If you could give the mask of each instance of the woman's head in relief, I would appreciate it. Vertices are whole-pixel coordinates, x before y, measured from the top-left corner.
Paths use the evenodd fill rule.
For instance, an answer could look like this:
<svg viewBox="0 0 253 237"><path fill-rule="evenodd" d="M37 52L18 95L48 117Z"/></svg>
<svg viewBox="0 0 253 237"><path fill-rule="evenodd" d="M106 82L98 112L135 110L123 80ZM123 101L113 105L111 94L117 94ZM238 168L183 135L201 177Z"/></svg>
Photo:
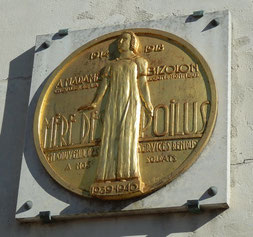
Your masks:
<svg viewBox="0 0 253 237"><path fill-rule="evenodd" d="M130 31L131 32L124 32L119 36L118 43L118 49L120 53L123 52L131 51L135 53L136 54L138 50L139 44L138 38L137 37L134 33Z"/></svg>

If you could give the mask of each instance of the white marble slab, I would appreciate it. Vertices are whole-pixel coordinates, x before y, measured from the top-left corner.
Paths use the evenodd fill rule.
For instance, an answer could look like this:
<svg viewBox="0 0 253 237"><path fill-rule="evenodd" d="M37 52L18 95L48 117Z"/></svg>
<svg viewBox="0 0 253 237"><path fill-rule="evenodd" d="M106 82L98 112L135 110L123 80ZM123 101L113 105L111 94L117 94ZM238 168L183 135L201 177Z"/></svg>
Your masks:
<svg viewBox="0 0 253 237"><path fill-rule="evenodd" d="M29 104L29 108L25 138L25 144L22 163L17 204L16 218L21 221L34 221L39 220L39 211L50 211L53 218L59 219L107 215L137 213L181 211L187 210L186 204L187 200L198 199L202 208L227 208L229 204L230 175L229 171L230 163L230 91L231 41L230 15L228 11L205 13L200 19L193 21L190 16L170 17L159 20L132 24L118 25L100 28L76 31L70 31L68 35L60 39L53 39L55 34L37 36L32 80ZM52 180L40 162L33 143L32 127L35 107L44 81L63 60L70 54L84 44L91 40L107 33L126 28L139 28L156 29L166 31L176 35L186 40L200 52L211 68L217 88L219 101L217 122L212 137L196 162L185 172L168 185L144 198L124 201L104 201L82 198L68 191ZM218 190L217 196L209 197L206 192L210 186L216 186ZM51 47L42 50L41 45L46 40L51 41ZM26 210L24 205L29 199L34 204L30 210ZM219 22L218 26L210 28L210 23L214 18Z"/></svg>

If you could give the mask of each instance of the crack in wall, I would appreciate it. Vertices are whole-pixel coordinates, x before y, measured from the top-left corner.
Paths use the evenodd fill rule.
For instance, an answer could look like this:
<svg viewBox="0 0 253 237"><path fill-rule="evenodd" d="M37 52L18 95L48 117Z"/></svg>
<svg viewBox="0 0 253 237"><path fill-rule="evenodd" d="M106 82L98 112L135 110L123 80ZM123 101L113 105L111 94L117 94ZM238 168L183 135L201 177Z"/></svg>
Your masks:
<svg viewBox="0 0 253 237"><path fill-rule="evenodd" d="M253 158L251 159L244 159L243 162L240 162L232 164L230 165L241 165L251 163L253 163Z"/></svg>
<svg viewBox="0 0 253 237"><path fill-rule="evenodd" d="M25 76L22 76L18 77L12 77L8 78L10 77L4 79L0 79L0 81L13 80L27 80L31 79L32 76L27 76L23 77Z"/></svg>

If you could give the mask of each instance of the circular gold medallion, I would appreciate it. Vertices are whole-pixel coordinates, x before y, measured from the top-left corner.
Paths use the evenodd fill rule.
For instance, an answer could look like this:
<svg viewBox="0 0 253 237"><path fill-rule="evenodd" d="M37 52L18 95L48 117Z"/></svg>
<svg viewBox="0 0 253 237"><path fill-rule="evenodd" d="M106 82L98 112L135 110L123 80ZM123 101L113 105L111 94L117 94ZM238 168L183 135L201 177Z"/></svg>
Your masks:
<svg viewBox="0 0 253 237"><path fill-rule="evenodd" d="M67 189L85 197L96 197L102 199L119 200L144 195L160 188L167 184L188 168L197 158L207 143L214 127L217 113L217 98L214 80L209 67L201 55L188 43L175 35L161 31L149 29L131 29L114 32L100 37L84 45L68 57L54 72L48 80L40 96L35 113L34 124L34 136L36 148L41 162L52 177L59 183Z"/></svg>

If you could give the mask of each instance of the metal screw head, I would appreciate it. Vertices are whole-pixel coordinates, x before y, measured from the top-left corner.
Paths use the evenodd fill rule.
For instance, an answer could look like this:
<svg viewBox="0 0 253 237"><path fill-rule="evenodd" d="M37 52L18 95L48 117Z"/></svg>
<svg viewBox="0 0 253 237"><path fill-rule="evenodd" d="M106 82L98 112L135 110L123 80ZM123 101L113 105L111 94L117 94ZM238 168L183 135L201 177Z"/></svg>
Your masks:
<svg viewBox="0 0 253 237"><path fill-rule="evenodd" d="M217 19L213 19L211 22L211 24L215 27L219 25L220 24L218 20Z"/></svg>
<svg viewBox="0 0 253 237"><path fill-rule="evenodd" d="M216 186L211 186L208 190L208 194L211 196L215 196L217 194L218 190Z"/></svg>
<svg viewBox="0 0 253 237"><path fill-rule="evenodd" d="M68 29L60 29L58 32L59 35L62 36L68 35Z"/></svg>
<svg viewBox="0 0 253 237"><path fill-rule="evenodd" d="M33 204L33 202L29 200L30 201L27 201L24 205L24 206L26 210L30 210L32 208Z"/></svg>
<svg viewBox="0 0 253 237"><path fill-rule="evenodd" d="M47 40L48 41L46 41L41 45L45 48L49 48L51 44L51 42Z"/></svg>
<svg viewBox="0 0 253 237"><path fill-rule="evenodd" d="M204 11L202 10L198 10L200 11L194 11L192 15L193 17L198 18L202 17L204 15Z"/></svg>

